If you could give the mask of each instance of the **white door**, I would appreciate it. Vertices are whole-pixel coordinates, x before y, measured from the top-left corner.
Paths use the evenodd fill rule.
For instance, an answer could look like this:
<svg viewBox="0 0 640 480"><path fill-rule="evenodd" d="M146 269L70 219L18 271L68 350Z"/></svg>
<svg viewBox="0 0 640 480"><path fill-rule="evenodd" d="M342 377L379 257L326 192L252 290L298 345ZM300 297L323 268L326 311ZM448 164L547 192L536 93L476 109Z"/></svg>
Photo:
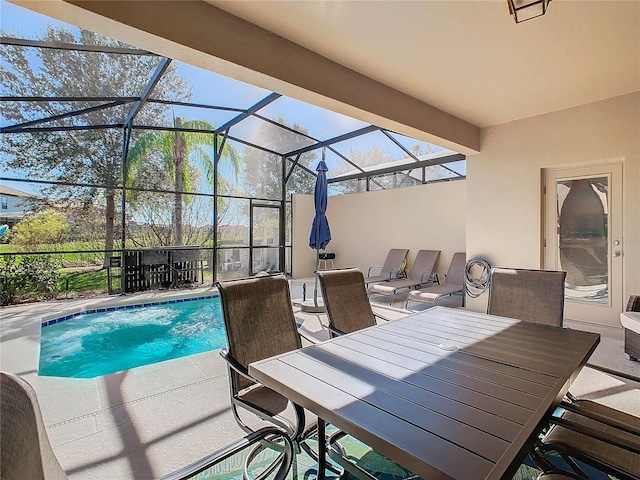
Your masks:
<svg viewBox="0 0 640 480"><path fill-rule="evenodd" d="M545 170L545 240L544 257L546 269L567 271L565 290L565 318L610 325L619 325L619 315L623 308L622 289L623 248L622 239L622 163L612 163L593 166Z"/></svg>

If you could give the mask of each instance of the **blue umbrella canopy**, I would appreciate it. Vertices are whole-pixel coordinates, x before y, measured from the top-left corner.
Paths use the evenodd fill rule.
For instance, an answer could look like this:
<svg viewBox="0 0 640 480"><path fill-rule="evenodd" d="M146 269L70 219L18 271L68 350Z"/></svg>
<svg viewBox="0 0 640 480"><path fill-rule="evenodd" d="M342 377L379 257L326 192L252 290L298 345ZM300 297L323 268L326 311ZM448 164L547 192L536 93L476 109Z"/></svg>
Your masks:
<svg viewBox="0 0 640 480"><path fill-rule="evenodd" d="M327 201L327 185L326 172L328 169L323 159L319 163L316 169L318 173L316 180L314 193L315 213L310 235L309 246L313 249L318 250L326 248L331 239L331 235L328 221L326 217Z"/></svg>

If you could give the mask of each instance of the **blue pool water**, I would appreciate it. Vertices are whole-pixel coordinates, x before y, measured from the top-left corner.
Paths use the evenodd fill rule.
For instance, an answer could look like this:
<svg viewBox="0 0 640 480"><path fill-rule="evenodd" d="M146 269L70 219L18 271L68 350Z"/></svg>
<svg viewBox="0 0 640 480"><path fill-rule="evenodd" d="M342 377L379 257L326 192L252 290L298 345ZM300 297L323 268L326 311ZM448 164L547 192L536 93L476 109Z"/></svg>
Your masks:
<svg viewBox="0 0 640 480"><path fill-rule="evenodd" d="M83 378L91 378L119 371L225 347L227 343L223 323L219 296L203 299L146 306L79 315L64 321L42 327L39 375Z"/></svg>

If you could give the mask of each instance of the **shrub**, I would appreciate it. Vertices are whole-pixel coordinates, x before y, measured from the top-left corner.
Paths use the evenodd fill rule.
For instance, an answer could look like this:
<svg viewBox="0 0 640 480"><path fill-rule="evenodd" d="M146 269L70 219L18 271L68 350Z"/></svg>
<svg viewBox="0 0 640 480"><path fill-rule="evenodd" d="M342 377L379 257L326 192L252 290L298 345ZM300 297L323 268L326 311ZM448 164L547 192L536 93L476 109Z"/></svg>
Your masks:
<svg viewBox="0 0 640 480"><path fill-rule="evenodd" d="M16 225L12 230L13 237L11 243L15 245L24 245L56 244L63 243L69 228L65 215L59 212L49 211L43 211L23 220Z"/></svg>
<svg viewBox="0 0 640 480"><path fill-rule="evenodd" d="M4 233L0 234L0 244L6 244L10 243L12 237L12 233L11 229L7 229Z"/></svg>
<svg viewBox="0 0 640 480"><path fill-rule="evenodd" d="M0 305L6 305L28 297L45 298L53 298L57 292L58 274L59 265L50 256L15 256L11 255L0 260Z"/></svg>

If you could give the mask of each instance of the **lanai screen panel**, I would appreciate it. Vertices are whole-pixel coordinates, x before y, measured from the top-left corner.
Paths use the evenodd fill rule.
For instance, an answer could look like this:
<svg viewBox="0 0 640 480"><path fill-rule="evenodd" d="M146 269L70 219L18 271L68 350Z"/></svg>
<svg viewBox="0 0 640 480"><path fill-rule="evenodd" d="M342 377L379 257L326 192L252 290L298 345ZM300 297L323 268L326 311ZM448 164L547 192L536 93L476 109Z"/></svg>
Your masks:
<svg viewBox="0 0 640 480"><path fill-rule="evenodd" d="M377 175L370 177L369 184L369 188L371 191L376 190L383 190L393 188L400 188L418 185L422 183L421 177L422 175L422 168L416 168L418 169L401 171L385 174Z"/></svg>
<svg viewBox="0 0 640 480"><path fill-rule="evenodd" d="M2 33L19 40L7 40L0 47L0 64L7 75L0 86L3 98L0 116L5 152L0 166L4 182L17 179L37 200L31 210L47 206L68 212L66 240L90 255L92 249L103 250L105 262L122 249L198 244L207 266L217 257L217 275L236 276L251 272L262 253L250 250L249 228L259 222L261 210L250 205L276 205L284 210L266 209L284 227L279 236L273 233L269 249L284 248L285 270L291 271L291 194L313 194L317 164L325 154L329 179L346 179L329 185L329 194L351 193L380 188L389 188L464 176L464 164L415 168L414 163L425 155L441 153L437 146L373 127L364 122L130 46L11 5L3 9L3 27L20 25L29 31L24 42L13 32ZM275 246L275 238L284 238L284 245ZM214 164L218 153L217 175L214 179ZM178 155L176 144L187 147ZM214 144L225 147L216 153ZM214 143L214 131L220 134Z"/></svg>
<svg viewBox="0 0 640 480"><path fill-rule="evenodd" d="M315 186L315 182L316 176L314 175L315 171L311 171L297 166L292 172L287 184L286 195L286 199L290 200L292 194L300 194L313 195ZM291 168L291 164L289 161L287 168Z"/></svg>
<svg viewBox="0 0 640 480"><path fill-rule="evenodd" d="M451 162L441 165L429 166L425 167L425 182L460 178L466 176L466 161L459 161L457 162Z"/></svg>
<svg viewBox="0 0 640 480"><path fill-rule="evenodd" d="M401 145L405 149L417 157L421 155L432 153L441 152L447 150L442 147L424 141L409 137L393 132L389 132L389 135Z"/></svg>
<svg viewBox="0 0 640 480"><path fill-rule="evenodd" d="M332 147L339 153L364 170L371 170L388 164L392 162L397 162L400 164L410 164L416 161L409 157L403 150L380 131L373 131L373 132L334 144ZM336 168L328 178L333 178L349 172L351 169L343 171Z"/></svg>
<svg viewBox="0 0 640 480"><path fill-rule="evenodd" d="M367 123L340 114L323 108L302 102L292 98L282 97L260 110L258 114L270 119L287 125L319 141L327 140L367 126Z"/></svg>
<svg viewBox="0 0 640 480"><path fill-rule="evenodd" d="M140 117L135 120L136 126L148 126L161 127L169 129L176 128L181 128L192 130L212 131L238 115L238 110L229 110L170 104L162 104L154 100L145 103L140 110ZM156 111L162 105L167 114L154 117L148 113Z"/></svg>
<svg viewBox="0 0 640 480"><path fill-rule="evenodd" d="M230 135L255 145L263 147L282 155L294 150L312 145L316 142L312 139L302 134L290 130L284 127L291 127L291 125L282 124L282 126L263 120L254 116L250 116L230 129Z"/></svg>
<svg viewBox="0 0 640 480"><path fill-rule="evenodd" d="M237 198L223 198L218 200L218 213L217 234L219 246L224 246L245 247L249 245L250 203L249 199Z"/></svg>
<svg viewBox="0 0 640 480"><path fill-rule="evenodd" d="M163 58L155 55L135 55L119 53L48 48L6 44L0 46L2 54L2 65L15 76L15 82L4 83L2 87L3 96L8 95L39 97L102 97L106 100L119 98L138 97ZM83 30L79 35L78 41L84 45L89 45L96 49L116 47L121 49L135 51L123 43ZM49 30L40 37L42 41L70 44L77 38L58 30ZM38 82L28 81L36 77ZM171 92L163 92L168 98Z"/></svg>
<svg viewBox="0 0 640 480"><path fill-rule="evenodd" d="M123 131L118 129L99 129L97 130L78 130L5 134L2 139L4 155L3 164L3 173L23 175L32 175L37 172L37 180L49 182L61 182L65 184L115 188L122 186L122 151Z"/></svg>
<svg viewBox="0 0 640 480"><path fill-rule="evenodd" d="M188 131L154 130L150 129L134 129L131 134L127 156L127 186L138 189L147 189L160 190L169 192L207 194L214 195L214 151L213 134Z"/></svg>
<svg viewBox="0 0 640 480"><path fill-rule="evenodd" d="M257 198L269 200L282 200L282 169L283 159L280 155L244 144L238 141L226 140L227 148L233 149L239 160L237 171L234 167L235 163L229 155L221 157L219 165L218 190L218 195L228 195Z"/></svg>
<svg viewBox="0 0 640 480"><path fill-rule="evenodd" d="M187 101L198 104L225 107L242 110L246 110L270 94L270 91L206 70L173 59L172 63L180 70L181 76L189 80L190 95Z"/></svg>
<svg viewBox="0 0 640 480"><path fill-rule="evenodd" d="M328 168L327 177L331 179L342 172L358 173L364 171L346 157L338 152L332 145L325 147L324 159ZM308 152L303 153L298 159L298 164L303 167L305 172L313 174L315 182L316 169L323 156L321 147Z"/></svg>

